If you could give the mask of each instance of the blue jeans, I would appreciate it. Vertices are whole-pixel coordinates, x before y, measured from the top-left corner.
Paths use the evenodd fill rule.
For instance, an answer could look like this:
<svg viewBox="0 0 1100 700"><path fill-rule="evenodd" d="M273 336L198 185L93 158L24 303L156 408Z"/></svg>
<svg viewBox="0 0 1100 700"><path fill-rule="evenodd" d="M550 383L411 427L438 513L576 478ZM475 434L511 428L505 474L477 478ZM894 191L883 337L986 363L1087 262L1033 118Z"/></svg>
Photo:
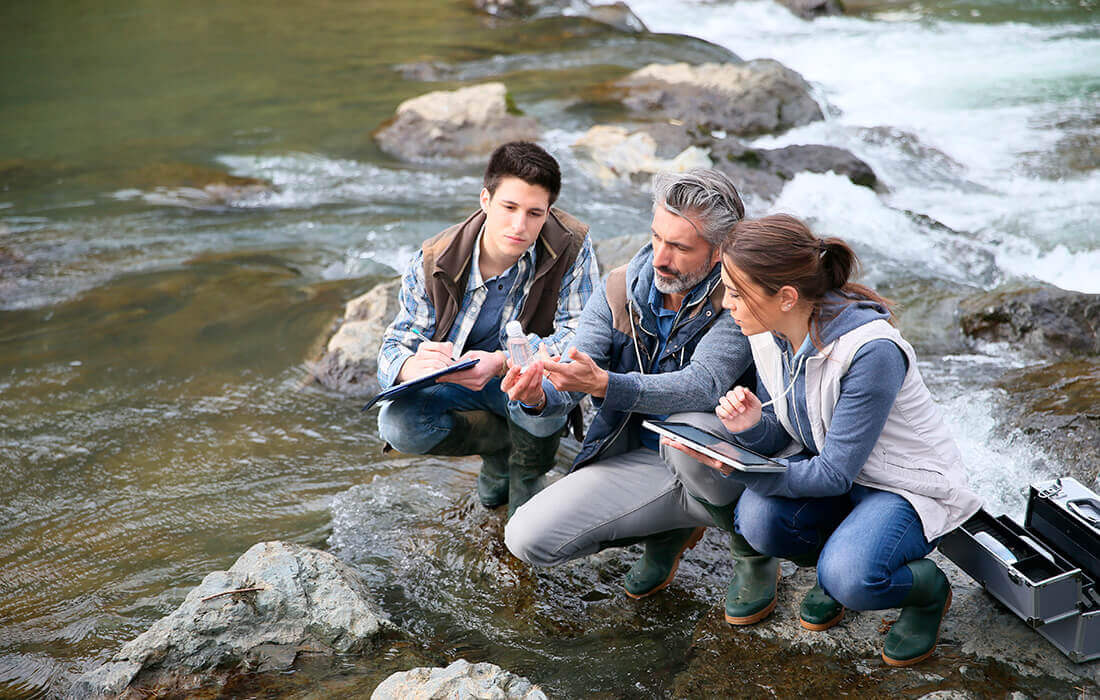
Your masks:
<svg viewBox="0 0 1100 700"><path fill-rule="evenodd" d="M820 549L817 565L818 582L827 593L851 610L874 610L899 607L912 585L912 574L905 564L927 556L936 546L925 539L920 519L911 505L899 495L855 484L846 495L823 498L792 499L760 495L746 488L736 506L735 521L738 532L758 551L771 556L796 559L810 556Z"/></svg>
<svg viewBox="0 0 1100 700"><path fill-rule="evenodd" d="M568 417L542 418L526 414L517 404L510 407L508 397L500 388L500 378L493 378L479 392L451 383L438 383L382 404L378 420L380 436L397 450L409 454L425 454L447 436L455 425L452 412L482 410L489 411L508 420L537 437L547 437L562 429Z"/></svg>

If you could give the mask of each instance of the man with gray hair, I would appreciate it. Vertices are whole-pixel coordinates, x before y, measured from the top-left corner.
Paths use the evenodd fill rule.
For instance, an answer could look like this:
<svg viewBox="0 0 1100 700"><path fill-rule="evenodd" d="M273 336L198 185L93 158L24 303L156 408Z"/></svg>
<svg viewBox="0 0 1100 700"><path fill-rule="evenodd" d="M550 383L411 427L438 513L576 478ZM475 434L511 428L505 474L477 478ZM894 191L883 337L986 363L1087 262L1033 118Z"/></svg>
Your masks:
<svg viewBox="0 0 1100 700"><path fill-rule="evenodd" d="M500 386L530 414L558 421L587 394L598 408L570 473L520 507L506 525L505 542L514 555L531 564L549 566L594 553L608 547L644 542L645 552L625 576L625 587L630 597L643 598L669 585L684 551L694 545L712 520L706 505L692 497L671 467L662 458L657 435L641 427L642 420L684 412L712 412L720 397L734 385L755 385L749 344L730 316L722 311L723 288L719 272L720 242L745 212L733 182L717 170L697 169L680 174L662 173L655 178L651 241L626 265L611 272L585 305L574 340L560 361L538 360L522 372L512 367Z"/></svg>

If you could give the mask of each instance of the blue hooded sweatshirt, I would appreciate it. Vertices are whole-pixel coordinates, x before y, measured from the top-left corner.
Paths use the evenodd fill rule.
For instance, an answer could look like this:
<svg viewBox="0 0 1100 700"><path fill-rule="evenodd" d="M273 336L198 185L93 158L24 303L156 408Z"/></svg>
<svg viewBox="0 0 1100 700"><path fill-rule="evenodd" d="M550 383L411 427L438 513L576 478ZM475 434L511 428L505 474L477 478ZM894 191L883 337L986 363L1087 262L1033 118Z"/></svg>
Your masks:
<svg viewBox="0 0 1100 700"><path fill-rule="evenodd" d="M788 471L778 474L747 474L737 471L730 475L759 494L792 498L823 497L840 495L848 492L877 442L906 375L908 362L904 352L889 339L868 341L856 354L840 385L841 390L824 446L816 445L811 431L806 402L804 362L818 351L808 335L796 352L785 339L772 335L784 356L783 387L791 392L787 403L790 422L806 450L781 461L788 464ZM847 332L874 320L890 318L888 311L880 305L865 299L851 300L834 294L826 298L823 314L825 320L820 330L820 343L825 346ZM790 437L775 415L773 406L767 406L758 424L733 436L742 444L761 454L776 454L790 443ZM772 397L759 382L756 395L763 403Z"/></svg>

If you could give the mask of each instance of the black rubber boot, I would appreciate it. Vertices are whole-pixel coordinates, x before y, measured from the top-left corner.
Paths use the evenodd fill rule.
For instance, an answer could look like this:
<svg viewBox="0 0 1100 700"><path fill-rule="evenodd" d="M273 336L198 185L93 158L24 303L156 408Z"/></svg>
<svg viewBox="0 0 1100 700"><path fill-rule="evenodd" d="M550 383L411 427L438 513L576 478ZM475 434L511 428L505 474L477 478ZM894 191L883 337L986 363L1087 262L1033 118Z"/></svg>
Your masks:
<svg viewBox="0 0 1100 700"><path fill-rule="evenodd" d="M451 431L440 443L428 450L428 454L450 456L480 455L483 461L482 468L478 476L477 489L480 502L487 508L495 508L509 501L509 479L508 464L509 446L508 421L488 411L453 412L454 425Z"/></svg>
<svg viewBox="0 0 1100 700"><path fill-rule="evenodd" d="M627 573L624 579L624 586L629 597L637 599L644 598L657 592L669 585L674 577L683 553L695 545L705 532L704 527L671 530L644 538L645 550L643 555Z"/></svg>
<svg viewBox="0 0 1100 700"><path fill-rule="evenodd" d="M725 620L732 625L742 626L753 624L764 619L773 611L777 601L777 585L779 574L778 560L758 553L734 528L734 510L736 501L724 506L714 506L700 499L696 499L704 506L717 526L731 534L730 549L734 562L733 576L727 590L725 606Z"/></svg>
<svg viewBox="0 0 1100 700"><path fill-rule="evenodd" d="M509 517L542 488L541 477L554 466L557 451L561 438L560 430L549 437L539 438L509 421L508 425L511 449L507 462L508 468L508 513Z"/></svg>
<svg viewBox="0 0 1100 700"><path fill-rule="evenodd" d="M913 576L912 588L901 603L902 609L899 618L891 627L885 639L882 657L887 664L893 666L910 666L918 663L929 657L934 651L938 641L939 627L951 601L951 589L947 578L934 562L928 559L920 559L906 564Z"/></svg>

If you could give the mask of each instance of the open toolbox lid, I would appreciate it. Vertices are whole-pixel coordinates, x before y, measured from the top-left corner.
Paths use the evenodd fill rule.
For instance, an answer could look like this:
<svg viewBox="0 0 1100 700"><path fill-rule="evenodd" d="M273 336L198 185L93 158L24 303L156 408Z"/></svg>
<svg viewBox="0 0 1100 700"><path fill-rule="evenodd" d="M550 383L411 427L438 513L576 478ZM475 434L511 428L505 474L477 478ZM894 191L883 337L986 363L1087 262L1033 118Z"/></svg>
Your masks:
<svg viewBox="0 0 1100 700"><path fill-rule="evenodd" d="M1031 484L1025 518L1025 529L1037 538L1046 546L1079 566L1092 581L1100 581L1100 497L1071 476Z"/></svg>

